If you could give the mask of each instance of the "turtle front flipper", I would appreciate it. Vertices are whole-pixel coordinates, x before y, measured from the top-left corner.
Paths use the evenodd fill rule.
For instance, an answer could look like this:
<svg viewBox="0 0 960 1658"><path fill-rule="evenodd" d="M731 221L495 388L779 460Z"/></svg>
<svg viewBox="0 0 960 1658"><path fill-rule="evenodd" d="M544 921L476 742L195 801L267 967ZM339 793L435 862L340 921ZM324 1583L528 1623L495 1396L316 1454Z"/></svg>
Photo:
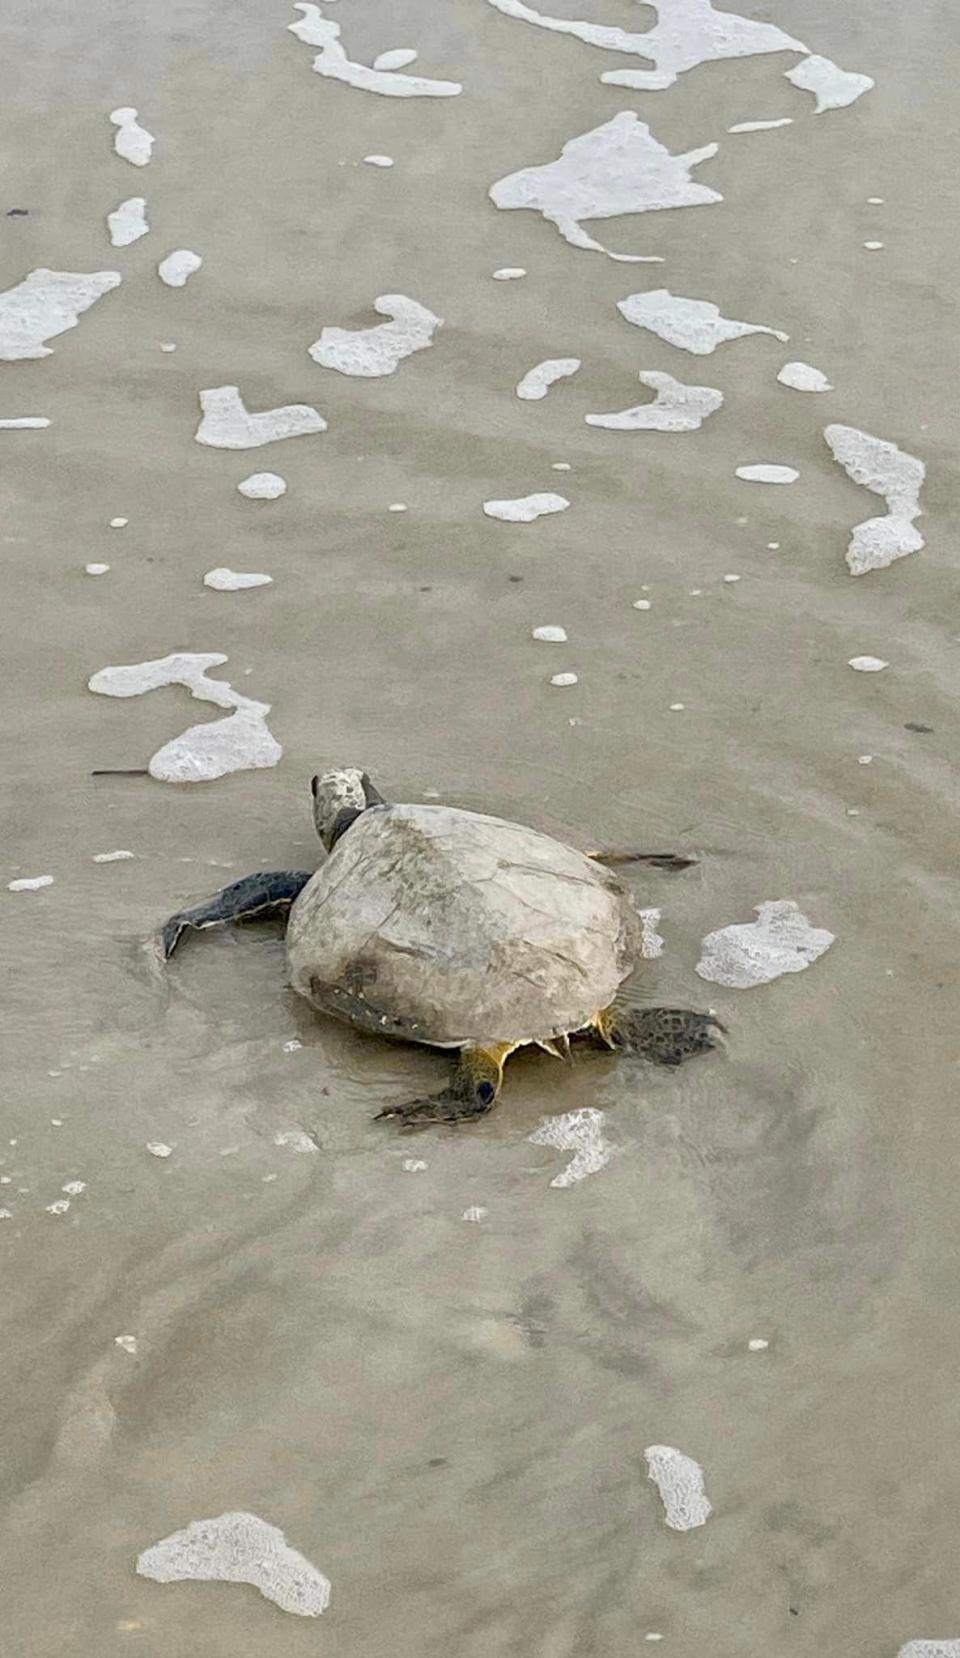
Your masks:
<svg viewBox="0 0 960 1658"><path fill-rule="evenodd" d="M657 868L673 871L680 871L697 865L698 859L692 856L668 852L645 852L630 850L600 849L587 852L586 857L609 868L636 862L646 863Z"/></svg>
<svg viewBox="0 0 960 1658"><path fill-rule="evenodd" d="M607 1047L617 1051L630 1053L662 1065L677 1066L689 1057L716 1049L726 1029L713 1014L680 1008L656 1007L641 1009L626 1009L611 1007L598 1014L591 1028Z"/></svg>
<svg viewBox="0 0 960 1658"><path fill-rule="evenodd" d="M517 1044L505 1043L485 1048L469 1046L460 1052L448 1087L436 1095L419 1098L400 1106L387 1107L377 1114L376 1120L395 1118L406 1129L434 1123L452 1123L474 1119L485 1114L494 1106L501 1088L504 1062Z"/></svg>
<svg viewBox="0 0 960 1658"><path fill-rule="evenodd" d="M173 914L163 927L161 935L164 959L170 959L184 931L189 928L200 930L232 922L242 922L254 919L285 918L292 904L312 876L311 871L263 871L232 883L201 904Z"/></svg>

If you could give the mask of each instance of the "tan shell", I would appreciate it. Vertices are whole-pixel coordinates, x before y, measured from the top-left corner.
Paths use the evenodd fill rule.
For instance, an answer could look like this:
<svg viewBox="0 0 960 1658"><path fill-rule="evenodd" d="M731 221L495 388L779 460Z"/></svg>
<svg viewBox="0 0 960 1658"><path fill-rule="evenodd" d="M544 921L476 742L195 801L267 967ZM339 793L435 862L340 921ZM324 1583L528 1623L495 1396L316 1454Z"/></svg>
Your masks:
<svg viewBox="0 0 960 1658"><path fill-rule="evenodd" d="M615 875L575 850L523 826L440 805L398 805L368 810L349 828L292 906L286 938L293 988L320 1009L382 1034L438 1046L534 1041L581 1029L610 1003L639 956L641 920Z"/></svg>

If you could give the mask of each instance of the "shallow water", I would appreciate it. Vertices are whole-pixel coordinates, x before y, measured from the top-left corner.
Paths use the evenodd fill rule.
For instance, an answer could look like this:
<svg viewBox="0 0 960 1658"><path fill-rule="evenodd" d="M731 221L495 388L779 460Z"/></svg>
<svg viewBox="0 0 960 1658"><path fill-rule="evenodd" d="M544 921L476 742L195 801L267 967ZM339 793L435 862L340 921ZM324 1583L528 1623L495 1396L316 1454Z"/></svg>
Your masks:
<svg viewBox="0 0 960 1658"><path fill-rule="evenodd" d="M317 75L284 6L7 1L0 138L4 217L0 289L39 267L124 275L40 361L0 362L0 418L48 417L49 428L0 431L6 685L2 719L6 881L52 874L42 890L4 891L7 1083L2 1111L4 1649L12 1653L401 1658L623 1658L658 1633L664 1655L886 1658L912 1638L957 1638L956 958L957 433L954 361L957 15L943 0L919 9L787 0L762 15L877 88L824 115L783 78L791 53L701 65L660 93L601 85L599 74L638 62L537 28L475 0L343 0L334 11L353 60L416 46L414 74L464 84L460 96L389 98ZM666 947L635 993L715 1007L732 1030L728 1052L669 1075L600 1057L514 1059L498 1111L470 1129L399 1137L374 1111L441 1084L442 1061L319 1021L285 989L281 939L268 928L194 939L161 980L139 942L171 910L252 869L312 865L307 778L328 762L361 762L393 799L442 798L595 844L696 851L690 873L626 872L639 903L662 908ZM588 224L605 246L666 261L632 266L568 246L536 212L498 212L486 190L630 108L674 155L719 142L697 173L723 203ZM91 771L140 766L189 725L220 714L176 686L121 701L88 692L91 674L181 651L226 653L220 676L270 710L281 763L190 786ZM256 1513L331 1580L333 1601L318 1623L284 1613L247 1587L139 1579L136 1555L194 1520L238 1510ZM832 421L893 441L925 462L923 550L857 579L844 564L852 527L884 508L836 465L821 432ZM807 970L744 992L705 984L694 973L704 935L786 898L837 942ZM372 328L379 295L404 293L445 320L430 344L380 379L331 373L307 355L324 327ZM616 302L658 286L791 335L730 340L705 362L624 321ZM309 404L330 428L240 455L196 444L200 389L237 384L248 411ZM598 430L583 417L642 401L641 369L723 389L724 405L694 433ZM702 1466L712 1515L687 1535L668 1529L643 1451L671 1445ZM599 1111L606 1158L583 1179L554 1183L575 1154L538 1130L548 1116ZM142 169L114 155L110 110L134 106L156 146ZM493 521L481 504L561 489L571 508L531 523ZM549 12L640 29L654 14L611 0L556 0ZM105 216L136 192L146 197L149 234L112 248ZM536 363L570 355L584 366L536 402L514 389ZM287 480L282 500L250 503L236 489L256 463ZM797 358L823 371L835 390L804 396L775 380ZM159 260L188 247L204 261L181 290L158 280ZM252 591L212 592L203 574L218 567L273 576ZM736 467L794 466L788 488L742 482ZM790 115L791 127L727 137L731 124ZM861 654L890 664L877 675L849 670ZM563 626L567 644L534 642L542 625Z"/></svg>

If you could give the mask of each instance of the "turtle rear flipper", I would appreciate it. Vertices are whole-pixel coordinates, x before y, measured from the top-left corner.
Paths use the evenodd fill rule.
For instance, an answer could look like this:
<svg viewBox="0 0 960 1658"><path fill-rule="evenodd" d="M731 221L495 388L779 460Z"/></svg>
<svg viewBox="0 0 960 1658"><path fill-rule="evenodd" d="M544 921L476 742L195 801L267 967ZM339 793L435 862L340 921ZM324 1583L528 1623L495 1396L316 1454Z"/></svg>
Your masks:
<svg viewBox="0 0 960 1658"><path fill-rule="evenodd" d="M169 960L186 929L203 930L215 926L258 919L286 918L292 904L312 876L311 871L264 871L243 878L229 885L199 905L177 912L164 925L160 935L164 960Z"/></svg>

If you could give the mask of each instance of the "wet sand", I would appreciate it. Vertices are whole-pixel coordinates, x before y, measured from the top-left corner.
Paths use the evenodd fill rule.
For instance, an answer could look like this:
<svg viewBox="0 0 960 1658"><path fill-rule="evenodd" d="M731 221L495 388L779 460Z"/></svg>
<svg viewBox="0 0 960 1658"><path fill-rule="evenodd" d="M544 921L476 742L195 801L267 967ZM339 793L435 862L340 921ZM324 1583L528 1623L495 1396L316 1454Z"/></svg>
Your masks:
<svg viewBox="0 0 960 1658"><path fill-rule="evenodd" d="M6 1084L2 1114L4 1648L12 1654L238 1658L336 1651L341 1658L623 1658L647 1647L682 1658L888 1658L912 1637L958 1638L956 1170L957 453L955 339L956 16L943 2L917 11L794 0L763 13L877 89L824 116L782 78L790 54L702 66L656 94L600 85L600 72L633 63L464 0L335 6L352 56L416 45L414 72L463 82L456 98L385 98L316 76L284 7L82 1L57 12L10 0L4 17L3 197L2 289L39 267L124 274L42 361L0 363L0 417L46 415L48 430L0 432L6 691L1 722L6 880L52 874L44 891L4 892ZM307 779L327 763L362 763L391 799L440 799L516 818L586 846L644 844L698 853L691 873L628 872L638 902L662 907L666 953L633 989L637 997L715 1006L732 1031L728 1052L670 1075L600 1057L514 1059L499 1109L472 1128L400 1137L373 1113L442 1083L443 1061L320 1021L286 989L279 933L243 930L189 940L164 979L152 975L140 941L173 909L252 869L314 864ZM623 109L635 109L675 154L718 140L698 175L724 202L589 225L608 246L666 260L632 267L571 248L535 213L497 211L486 190ZM195 786L90 773L135 766L212 709L174 688L116 701L85 689L95 671L176 651L225 652L230 685L266 704L282 762ZM192 1520L240 1508L262 1516L332 1581L332 1603L319 1622L286 1615L247 1588L138 1579L136 1554ZM843 564L851 527L883 507L844 476L821 437L831 420L857 426L925 460L923 551L857 580ZM808 971L747 992L705 985L694 972L702 937L785 897L838 940ZM375 295L407 293L445 320L433 343L383 379L344 378L306 355L324 326L370 327ZM623 321L616 301L658 285L790 333L789 346L758 334L694 358ZM199 389L237 383L249 410L309 403L330 429L240 454L196 445ZM640 369L722 389L726 403L693 434L602 431L583 416L641 402ZM642 1453L674 1445L703 1465L713 1515L687 1536L668 1529ZM571 1154L528 1139L550 1115L598 1109L616 1156L582 1183L551 1188ZM109 111L134 104L157 146L143 170L114 156ZM529 525L491 521L483 501L560 490L571 508ZM104 216L132 194L146 196L150 234L113 249ZM584 366L532 404L513 389L535 363L572 355ZM805 396L776 383L790 358L822 368L836 390ZM203 573L222 566L274 577L253 592L211 592ZM182 290L158 281L157 262L178 247L204 258ZM284 476L282 501L246 502L235 485L260 469ZM789 488L740 482L734 468L769 461L799 469ZM641 28L653 14L585 1L564 13ZM733 123L787 115L792 127L728 138ZM567 645L533 642L542 624L565 626ZM872 676L846 666L865 653L890 663Z"/></svg>

